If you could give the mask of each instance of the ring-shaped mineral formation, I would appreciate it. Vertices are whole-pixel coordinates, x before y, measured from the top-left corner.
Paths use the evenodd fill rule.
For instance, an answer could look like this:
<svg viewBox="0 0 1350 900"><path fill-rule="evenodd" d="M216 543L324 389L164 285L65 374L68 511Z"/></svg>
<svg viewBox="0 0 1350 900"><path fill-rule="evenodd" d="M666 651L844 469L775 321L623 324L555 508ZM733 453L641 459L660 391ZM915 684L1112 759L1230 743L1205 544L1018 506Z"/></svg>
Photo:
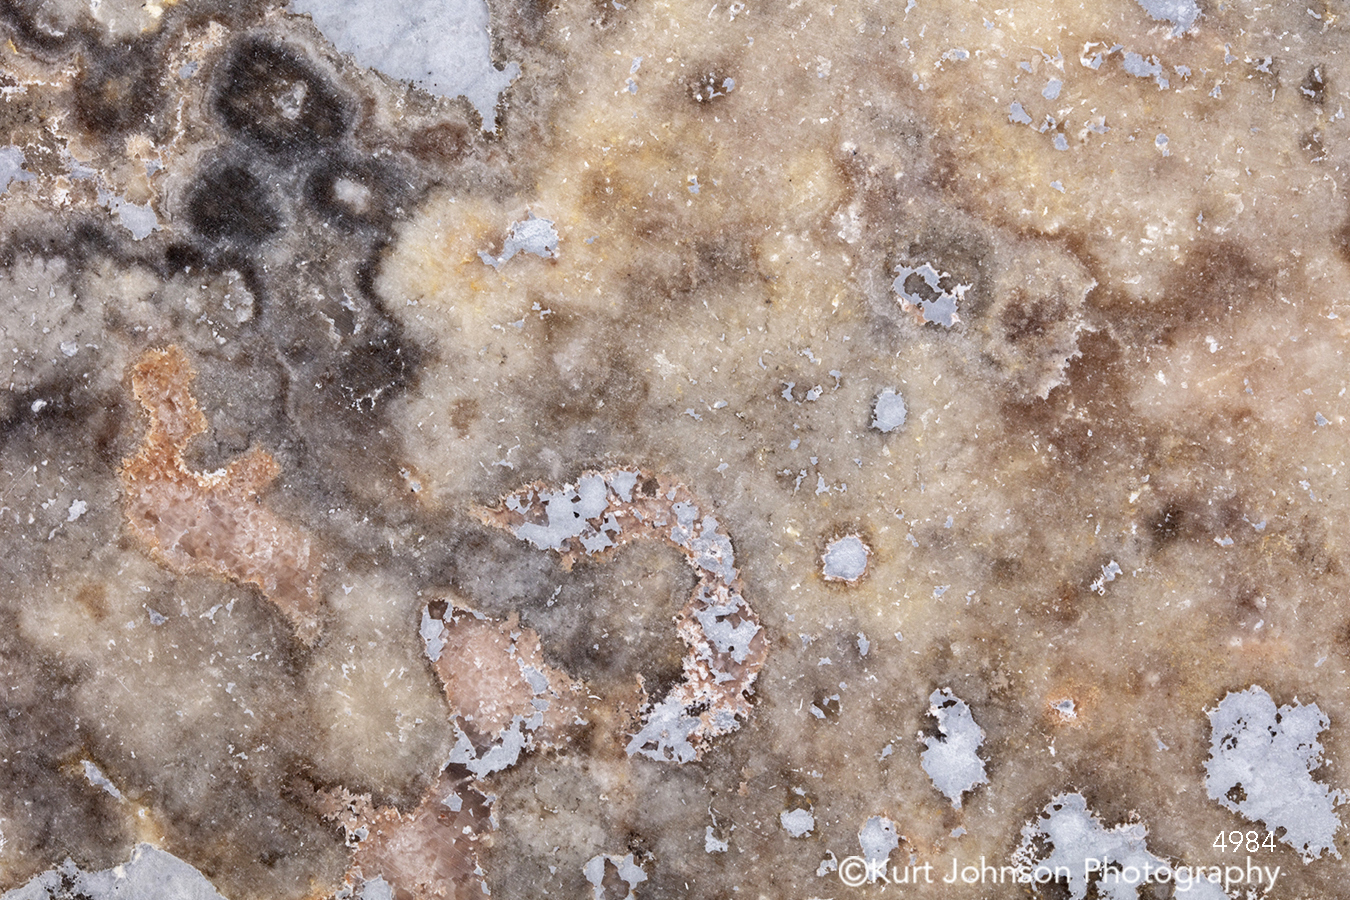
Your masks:
<svg viewBox="0 0 1350 900"><path fill-rule="evenodd" d="M621 468L583 475L576 484L554 489L532 484L504 497L496 508L479 510L483 522L505 529L538 548L556 552L567 571L582 556L602 557L635 540L654 540L670 544L685 555L698 576L689 600L675 616L676 630L688 649L682 661L683 677L666 696L643 709L642 725L627 743L627 754L680 763L698 759L710 739L734 730L751 711L749 693L767 654L767 637L745 598L730 539L685 486L632 469Z"/></svg>

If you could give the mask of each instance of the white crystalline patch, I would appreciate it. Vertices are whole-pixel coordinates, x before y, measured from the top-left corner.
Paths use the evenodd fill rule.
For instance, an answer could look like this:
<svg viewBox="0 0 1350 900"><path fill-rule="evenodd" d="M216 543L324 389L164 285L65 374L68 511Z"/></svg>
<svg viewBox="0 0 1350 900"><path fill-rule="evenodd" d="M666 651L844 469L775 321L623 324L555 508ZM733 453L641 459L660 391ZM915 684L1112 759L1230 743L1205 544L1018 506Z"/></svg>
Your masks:
<svg viewBox="0 0 1350 900"><path fill-rule="evenodd" d="M1089 860L1104 868L1113 864L1123 869L1130 866L1141 873L1146 866L1153 871L1169 868L1165 861L1148 852L1145 845L1146 829L1142 824L1121 825L1108 829L1087 808L1085 798L1076 792L1057 795L1047 806L1040 817L1022 828L1023 840L1014 858L1015 864L1022 865L1033 871L1067 874L1070 900L1082 900L1087 894ZM1120 878L1097 881L1097 894L1105 900L1135 900L1142 879L1133 883ZM1042 841L1052 849L1047 856L1037 858L1034 845Z"/></svg>
<svg viewBox="0 0 1350 900"><path fill-rule="evenodd" d="M791 837L800 838L810 834L814 829L815 822L813 814L804 808L790 811L783 811L780 815L780 823L782 827Z"/></svg>
<svg viewBox="0 0 1350 900"><path fill-rule="evenodd" d="M1138 4L1155 20L1171 22L1174 26L1173 35L1183 34L1191 28L1201 12L1195 0L1137 0Z"/></svg>
<svg viewBox="0 0 1350 900"><path fill-rule="evenodd" d="M729 848L729 843L725 840L720 840L716 837L712 826L706 826L705 831L705 852L709 854L716 853L725 853Z"/></svg>
<svg viewBox="0 0 1350 900"><path fill-rule="evenodd" d="M25 155L22 149L16 146L0 147L0 194L5 193L12 182L21 182L33 180L35 176L23 168L25 161Z"/></svg>
<svg viewBox="0 0 1350 900"><path fill-rule="evenodd" d="M500 94L519 74L519 64L511 63L501 70L492 64L487 4L482 0L410 0L392 5L381 0L290 0L289 12L310 15L318 28L337 49L350 54L360 65L378 70L395 79L407 81L432 94L445 97L464 96L479 113L485 131L496 131L495 111Z"/></svg>
<svg viewBox="0 0 1350 900"><path fill-rule="evenodd" d="M522 252L531 253L542 258L556 257L559 240L559 236L551 220L536 217L531 213L528 219L513 224L500 256L494 257L487 251L479 251L479 257L485 263L498 269L517 254Z"/></svg>
<svg viewBox="0 0 1350 900"><path fill-rule="evenodd" d="M899 845L899 836L896 825L891 819L881 816L870 817L859 832L858 836L863 855L869 864L867 868L869 882L874 881L879 875L888 871L887 862L890 855Z"/></svg>
<svg viewBox="0 0 1350 900"><path fill-rule="evenodd" d="M685 714L683 706L678 700L670 697L653 707L647 722L632 738L626 747L628 756L639 754L658 761L689 762L697 758L697 752L689 739L700 725L700 720Z"/></svg>
<svg viewBox="0 0 1350 900"><path fill-rule="evenodd" d="M445 645L443 638L444 626L442 621L431 617L428 609L424 608L420 625L419 631L424 643L428 659L434 663L439 660Z"/></svg>
<svg viewBox="0 0 1350 900"><path fill-rule="evenodd" d="M735 579L734 552L729 537L718 530L718 521L713 516L705 516L702 520L699 535L693 539L689 547L693 554L695 565L715 575L725 583L729 583Z"/></svg>
<svg viewBox="0 0 1350 900"><path fill-rule="evenodd" d="M962 808L962 794L987 781L984 763L976 753L984 738L984 732L974 720L969 706L944 688L934 692L929 696L930 712L937 720L941 737L925 737L924 742L928 749L923 752L920 762L936 788L950 800L954 808Z"/></svg>
<svg viewBox="0 0 1350 900"><path fill-rule="evenodd" d="M590 475L581 478L577 485L578 501L574 510L583 518L587 519L600 518L606 510L608 504L606 487L602 475Z"/></svg>
<svg viewBox="0 0 1350 900"><path fill-rule="evenodd" d="M888 388L881 391L876 397L874 403L874 415L870 426L884 433L889 433L904 425L907 414L906 404L902 396L893 389Z"/></svg>
<svg viewBox="0 0 1350 900"><path fill-rule="evenodd" d="M826 580L855 581L862 577L867 568L870 550L858 535L847 535L832 542L828 545L822 559L822 573Z"/></svg>
<svg viewBox="0 0 1350 900"><path fill-rule="evenodd" d="M672 526L670 540L676 544L687 548L691 546L694 522L699 512L698 507L691 503L682 501L672 504L671 510L675 515L677 524Z"/></svg>
<svg viewBox="0 0 1350 900"><path fill-rule="evenodd" d="M1157 57L1150 57L1146 59L1140 54L1128 51L1123 54L1123 66L1129 74L1142 78L1153 78L1158 85L1160 89L1166 89L1169 85L1162 66Z"/></svg>
<svg viewBox="0 0 1350 900"><path fill-rule="evenodd" d="M134 240L141 240L160 228L157 216L150 204L134 204L120 197L111 197L108 208L118 217L119 224L131 233Z"/></svg>
<svg viewBox="0 0 1350 900"><path fill-rule="evenodd" d="M1077 716L1075 702L1070 698L1064 698L1053 702L1052 707L1062 717L1067 721L1071 721L1076 720Z"/></svg>
<svg viewBox="0 0 1350 900"><path fill-rule="evenodd" d="M496 742L487 748L480 757L466 734L455 724L457 741L451 752L447 762L465 766L474 775L481 778L515 765L528 742L522 728L531 729L537 727L542 717L537 713L528 721L519 715L514 716L511 723L497 736Z"/></svg>
<svg viewBox="0 0 1350 900"><path fill-rule="evenodd" d="M386 881L381 875L363 882L359 894L360 900L394 900L393 886Z"/></svg>
<svg viewBox="0 0 1350 900"><path fill-rule="evenodd" d="M915 308L920 311L924 322L940 324L948 328L960 321L957 311L958 304L964 299L964 295L974 285L968 284L955 284L949 289L942 287L942 279L951 279L948 273L940 272L927 262L915 267L900 266L892 285L893 290L898 294L901 305L907 308ZM917 276L922 282L911 291L911 276Z"/></svg>
<svg viewBox="0 0 1350 900"><path fill-rule="evenodd" d="M596 505L592 496L582 497L575 488L555 493L540 492L539 497L544 502L548 525L528 523L518 526L514 531L517 537L530 542L540 549L561 549L568 539L581 536L588 531L587 517L582 513L593 511Z"/></svg>
<svg viewBox="0 0 1350 900"><path fill-rule="evenodd" d="M624 900L635 900L636 896L635 890L637 885L647 880L646 872L636 863L634 854L630 853L625 856L609 855L601 854L593 857L581 868L587 880L593 887L594 900L601 900L605 897L604 878L607 863L614 866L620 879L628 885L629 891Z"/></svg>
<svg viewBox="0 0 1350 900"><path fill-rule="evenodd" d="M69 859L59 868L38 875L24 885L0 896L0 900L55 900L72 896L86 897L90 900L121 900L128 897L137 900L224 900L201 872L182 860L143 842L135 847L127 863L103 871L83 872Z"/></svg>
<svg viewBox="0 0 1350 900"><path fill-rule="evenodd" d="M116 799L123 799L123 795L120 791L92 761L84 760L83 766L86 779L94 786L98 787Z"/></svg>
<svg viewBox="0 0 1350 900"><path fill-rule="evenodd" d="M742 606L741 602L720 606L713 606L703 610L698 610L695 614L709 642L713 644L719 652L729 654L736 663L743 663L748 655L751 642L760 629L760 625L746 619L733 626L725 617L737 612Z"/></svg>
<svg viewBox="0 0 1350 900"><path fill-rule="evenodd" d="M1315 704L1295 704L1278 707L1266 691L1254 685L1243 692L1229 693L1215 709L1207 711L1211 726L1211 758L1205 763L1208 797L1253 821L1262 821L1269 830L1283 830L1282 840L1300 852L1305 861L1319 858L1325 850L1340 859L1333 840L1341 824L1335 808L1350 798L1346 791L1333 790L1313 779L1311 773L1321 765L1322 747L1316 736L1331 724Z"/></svg>
<svg viewBox="0 0 1350 900"><path fill-rule="evenodd" d="M634 471L620 470L610 474L608 481L610 488L625 502L632 502L632 492L636 484L639 472Z"/></svg>

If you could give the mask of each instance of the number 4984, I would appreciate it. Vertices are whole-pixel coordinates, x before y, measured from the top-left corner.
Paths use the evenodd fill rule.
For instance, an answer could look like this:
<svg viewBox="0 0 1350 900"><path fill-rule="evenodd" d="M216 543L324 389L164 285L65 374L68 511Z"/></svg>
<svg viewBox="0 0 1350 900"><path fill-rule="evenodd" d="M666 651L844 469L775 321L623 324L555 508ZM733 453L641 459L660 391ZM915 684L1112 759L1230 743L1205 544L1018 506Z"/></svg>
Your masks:
<svg viewBox="0 0 1350 900"><path fill-rule="evenodd" d="M1240 831L1219 832L1212 845L1221 852L1242 852L1253 853L1263 849L1274 851L1275 847L1273 832L1267 831L1263 836L1261 832L1251 830L1246 832Z"/></svg>

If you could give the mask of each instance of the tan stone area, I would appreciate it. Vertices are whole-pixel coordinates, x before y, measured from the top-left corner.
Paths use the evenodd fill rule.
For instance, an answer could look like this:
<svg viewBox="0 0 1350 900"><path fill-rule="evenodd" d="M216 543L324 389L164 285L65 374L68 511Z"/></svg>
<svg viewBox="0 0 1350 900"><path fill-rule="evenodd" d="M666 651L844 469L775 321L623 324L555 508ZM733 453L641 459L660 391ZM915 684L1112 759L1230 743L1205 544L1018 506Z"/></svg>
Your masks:
<svg viewBox="0 0 1350 900"><path fill-rule="evenodd" d="M981 2L489 3L494 62L520 64L489 133L466 99L434 98L344 57L309 21L271 3L104 3L0 4L0 174L0 417L0 892L63 864L108 870L144 840L190 864L228 899L374 896L378 877L399 897L844 897L882 894L841 880L843 862L878 849L894 866L932 865L936 883L885 890L914 897L1075 896L1073 885L942 884L953 862L1011 864L1053 804L1080 793L1103 841L1142 840L1168 866L1207 866L1246 858L1213 846L1217 834L1268 828L1236 810L1260 792L1210 798L1211 714L1228 695L1259 684L1279 708L1314 704L1327 721L1310 777L1329 799L1287 813L1338 825L1315 859L1278 836L1251 857L1282 872L1269 898L1341 896L1350 756L1346 318L1350 249L1345 182L1350 37L1334 4L1201 3L1185 29L1130 0L1007 6ZM920 755L959 743L929 712L942 689L969 706L986 777L952 799L936 787ZM631 744L665 698L676 696L698 752L652 759ZM636 473L632 503L611 483L587 506L584 479ZM543 495L575 490L564 521ZM745 611L709 613L734 592Z"/></svg>

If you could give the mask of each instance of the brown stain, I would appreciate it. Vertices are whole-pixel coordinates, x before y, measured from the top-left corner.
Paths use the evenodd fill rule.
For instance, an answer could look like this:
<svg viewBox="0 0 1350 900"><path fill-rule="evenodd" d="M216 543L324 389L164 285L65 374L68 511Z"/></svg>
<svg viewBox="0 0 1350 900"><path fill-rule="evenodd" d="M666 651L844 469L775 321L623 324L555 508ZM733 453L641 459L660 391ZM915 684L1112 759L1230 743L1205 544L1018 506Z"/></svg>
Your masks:
<svg viewBox="0 0 1350 900"><path fill-rule="evenodd" d="M1041 713L1044 721L1053 728L1066 728L1079 729L1092 724L1103 701L1103 691L1099 685L1081 682L1077 678L1060 679L1044 696ZM1072 716L1060 707L1066 700L1073 703Z"/></svg>
<svg viewBox="0 0 1350 900"><path fill-rule="evenodd" d="M277 477L280 468L268 452L256 447L232 462L221 474L190 471L183 459L183 451L192 439L206 430L207 422L189 388L196 375L180 347L148 351L132 369L133 392L149 417L149 428L137 453L123 461L120 472L128 530L141 542L153 558L177 573L210 573L255 586L290 619L299 638L309 644L318 636L319 572L308 535L275 515L259 502L259 494Z"/></svg>
<svg viewBox="0 0 1350 900"><path fill-rule="evenodd" d="M459 122L440 122L416 132L409 139L408 150L419 159L443 163L459 159L469 152L474 142L474 134L466 123Z"/></svg>
<svg viewBox="0 0 1350 900"><path fill-rule="evenodd" d="M95 582L91 582L84 585L76 592L75 601L96 621L103 621L108 615L110 610L107 598L107 591L103 584Z"/></svg>
<svg viewBox="0 0 1350 900"><path fill-rule="evenodd" d="M460 437L466 437L469 433L471 426L480 416L480 407L478 401L472 397L455 401L451 404L450 421Z"/></svg>

